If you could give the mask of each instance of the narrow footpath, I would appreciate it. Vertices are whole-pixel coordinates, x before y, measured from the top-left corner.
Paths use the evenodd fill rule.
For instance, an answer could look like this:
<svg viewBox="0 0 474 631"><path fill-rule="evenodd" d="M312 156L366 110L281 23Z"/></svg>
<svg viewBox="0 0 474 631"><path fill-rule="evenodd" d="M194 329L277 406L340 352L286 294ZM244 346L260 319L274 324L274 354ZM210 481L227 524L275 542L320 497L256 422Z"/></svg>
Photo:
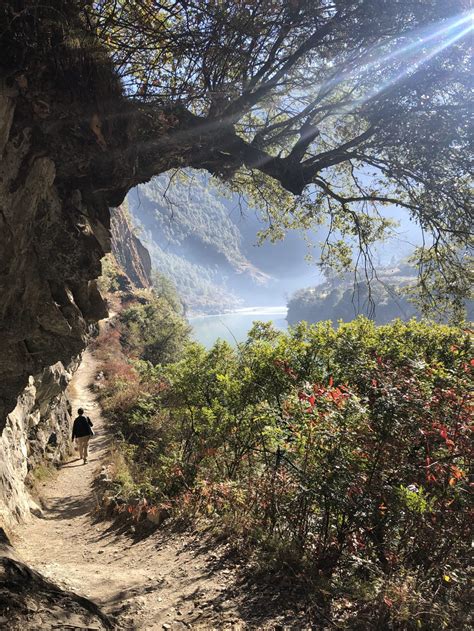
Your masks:
<svg viewBox="0 0 474 631"><path fill-rule="evenodd" d="M96 396L91 388L98 369L92 353L88 349L68 389L74 412L81 406L93 421L96 435L92 438L88 465L84 465L75 452L52 478L43 483L39 493L44 513L18 528L14 542L18 554L35 569L62 587L92 599L107 613L115 617L118 629L156 630L161 629L273 629L281 626L259 614L254 601L245 594L245 589L238 579L239 567L226 559L226 546L209 545L208 540L198 534L168 532L165 524L160 530L145 538L119 530L113 522L100 519L98 515L98 499L94 491L94 483L105 461L110 441Z"/></svg>

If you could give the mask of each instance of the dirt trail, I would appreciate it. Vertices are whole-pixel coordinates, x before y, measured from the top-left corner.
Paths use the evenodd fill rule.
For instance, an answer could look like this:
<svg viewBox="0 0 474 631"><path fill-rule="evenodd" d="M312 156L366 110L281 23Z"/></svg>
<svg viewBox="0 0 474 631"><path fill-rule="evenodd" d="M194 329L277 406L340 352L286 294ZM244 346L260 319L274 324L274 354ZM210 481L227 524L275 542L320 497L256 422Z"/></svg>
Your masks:
<svg viewBox="0 0 474 631"><path fill-rule="evenodd" d="M237 568L225 559L225 546L210 549L198 535L168 533L166 527L149 537L138 540L129 533L121 533L111 522L98 519L96 498L93 484L105 459L110 440L95 395L90 387L96 377L97 367L91 351L86 351L69 388L74 412L80 405L93 420L96 436L92 439L88 464L84 466L75 453L53 478L43 483L41 491L43 515L18 528L15 544L18 552L26 562L61 586L88 597L98 603L106 613L116 616L118 629L235 629L271 629L279 627L259 617L257 624L255 605L251 598L243 596L237 585Z"/></svg>

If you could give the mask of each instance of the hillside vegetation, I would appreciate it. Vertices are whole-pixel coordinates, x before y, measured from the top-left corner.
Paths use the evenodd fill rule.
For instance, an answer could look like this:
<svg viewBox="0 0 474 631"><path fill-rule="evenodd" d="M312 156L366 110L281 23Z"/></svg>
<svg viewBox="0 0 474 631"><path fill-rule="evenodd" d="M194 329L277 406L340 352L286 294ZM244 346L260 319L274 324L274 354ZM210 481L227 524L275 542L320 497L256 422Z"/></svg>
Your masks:
<svg viewBox="0 0 474 631"><path fill-rule="evenodd" d="M189 309L200 312L220 311L238 306L245 297L269 284L271 277L258 269L243 253L244 244L241 231L232 219L226 201L204 174L184 174L174 176L164 175L138 187L129 194L130 209L139 227L140 237L144 241L152 256L154 267L170 278L179 289L180 295Z"/></svg>
<svg viewBox="0 0 474 631"><path fill-rule="evenodd" d="M346 322L351 321L356 315L365 315L371 317L379 324L386 324L396 318L406 320L418 314L416 308L406 292L407 288L415 282L415 272L407 263L392 267L378 270L376 277L368 283L366 279L355 281L353 276L349 275L345 278L335 277L329 279L324 283L315 287L310 287L299 290L292 295L288 303L288 322L293 325L302 320L312 323L325 320L331 320L335 322L342 320Z"/></svg>
<svg viewBox="0 0 474 631"><path fill-rule="evenodd" d="M149 345L129 344L136 334L137 309L144 331L154 331L157 311L142 306L129 308L119 316L117 327L97 340L106 378L102 398L104 409L120 438L115 463L115 491L129 502L132 516L152 511L183 525L204 523L230 538L239 553L252 559L256 569L300 582L304 593L313 593L313 620L330 620L351 629L403 629L462 628L468 616L465 606L469 524L467 472L472 454L469 437L469 393L474 365L469 334L459 329L413 321L380 326L362 317L336 329L326 322L311 326L303 323L284 334L263 323L255 324L246 343L236 349L219 341L209 351L171 331L167 343L175 336L181 348L168 346L171 352L150 362Z"/></svg>
<svg viewBox="0 0 474 631"><path fill-rule="evenodd" d="M355 280L353 275L348 274L341 278L334 275L318 286L304 288L297 291L289 298L287 319L290 325L304 320L311 323L327 320L348 322L358 315L365 315L379 324L387 324L397 318L405 320L421 315L426 312L433 318L442 322L451 321L455 322L472 321L474 317L474 302L468 299L456 303L441 299L427 308L420 303L415 286L416 270L407 263L400 263L390 267L377 269L371 280L363 279Z"/></svg>

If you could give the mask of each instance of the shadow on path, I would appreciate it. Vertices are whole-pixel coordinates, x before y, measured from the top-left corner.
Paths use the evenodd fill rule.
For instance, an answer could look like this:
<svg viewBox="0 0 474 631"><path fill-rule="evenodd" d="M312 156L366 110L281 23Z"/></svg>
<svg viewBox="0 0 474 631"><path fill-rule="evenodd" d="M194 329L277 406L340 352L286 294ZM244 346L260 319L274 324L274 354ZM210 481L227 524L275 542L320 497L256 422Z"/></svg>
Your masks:
<svg viewBox="0 0 474 631"><path fill-rule="evenodd" d="M80 458L76 459L68 462L60 466L60 470L65 469L75 468L80 466L84 466L84 464ZM77 464L72 464L75 463Z"/></svg>
<svg viewBox="0 0 474 631"><path fill-rule="evenodd" d="M67 497L63 497L50 499L45 507L44 519L49 520L69 520L90 513L95 507L95 501L93 497L88 498L71 496Z"/></svg>

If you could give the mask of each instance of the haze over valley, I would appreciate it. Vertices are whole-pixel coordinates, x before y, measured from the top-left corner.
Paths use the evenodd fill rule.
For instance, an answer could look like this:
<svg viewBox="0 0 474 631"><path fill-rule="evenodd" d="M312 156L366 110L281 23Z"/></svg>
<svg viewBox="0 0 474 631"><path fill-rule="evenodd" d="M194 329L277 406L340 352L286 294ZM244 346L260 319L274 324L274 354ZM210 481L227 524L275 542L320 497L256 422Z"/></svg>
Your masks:
<svg viewBox="0 0 474 631"><path fill-rule="evenodd" d="M332 274L328 280L316 263L326 231L324 227L305 236L299 231L288 231L282 240L273 242L267 239L259 243L259 234L267 225L261 212L248 206L245 199L231 193L224 193L207 174L189 169L185 173L164 174L132 190L127 197L129 210L138 235L150 253L154 269L169 278L175 285L200 341L209 344L218 337L242 340L253 319L273 320L281 328L285 328L288 302L291 306L289 319L292 324L301 319L351 319L359 313L377 317L377 305L352 300L353 277L340 278ZM394 230L393 236L373 249L373 264L380 268L395 268L402 258L406 258L420 241L420 231L409 219L405 211L391 207L385 212L401 224ZM308 310L307 296L315 294L314 286L324 288L329 282L333 290L340 286L344 304L334 310L328 302L321 310ZM393 300L384 296L383 319L399 316L403 318L413 314L415 309L407 307L406 299ZM401 279L392 270L392 285ZM404 275L414 276L405 264ZM381 300L381 289L376 295Z"/></svg>

